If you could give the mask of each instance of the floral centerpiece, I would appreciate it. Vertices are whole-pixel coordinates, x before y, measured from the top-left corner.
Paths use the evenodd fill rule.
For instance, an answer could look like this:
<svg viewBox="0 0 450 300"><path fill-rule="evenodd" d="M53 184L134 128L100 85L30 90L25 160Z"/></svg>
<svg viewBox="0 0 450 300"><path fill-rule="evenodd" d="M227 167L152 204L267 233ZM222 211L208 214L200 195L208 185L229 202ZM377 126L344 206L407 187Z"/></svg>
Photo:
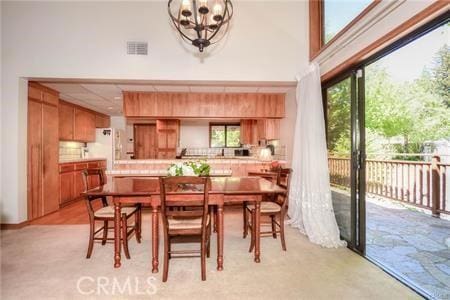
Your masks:
<svg viewBox="0 0 450 300"><path fill-rule="evenodd" d="M210 170L210 165L208 164L204 161L187 161L187 162L171 164L167 171L169 176L209 176Z"/></svg>

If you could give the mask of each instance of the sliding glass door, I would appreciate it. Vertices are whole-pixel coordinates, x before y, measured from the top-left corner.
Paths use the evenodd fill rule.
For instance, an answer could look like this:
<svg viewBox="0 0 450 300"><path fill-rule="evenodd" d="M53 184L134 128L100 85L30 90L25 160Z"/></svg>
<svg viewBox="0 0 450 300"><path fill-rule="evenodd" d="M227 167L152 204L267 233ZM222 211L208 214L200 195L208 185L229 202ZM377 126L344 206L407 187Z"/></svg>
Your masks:
<svg viewBox="0 0 450 300"><path fill-rule="evenodd" d="M323 92L325 106L327 129L327 137L328 157L333 207L342 238L348 242L350 247L359 251L363 250L360 226L362 221L358 212L360 206L357 200L361 197L359 188L360 176L361 139L360 134L360 115L358 103L358 95L361 95L363 80L360 80L362 72L352 72L352 73L324 87Z"/></svg>
<svg viewBox="0 0 450 300"><path fill-rule="evenodd" d="M450 233L450 112L448 71L450 62L450 24L448 14L439 17L396 42L382 52L370 57L355 68L323 85L324 108L326 120L329 169L334 211L342 238L348 241L350 248L360 253L427 298L450 299L450 252L449 247Z"/></svg>

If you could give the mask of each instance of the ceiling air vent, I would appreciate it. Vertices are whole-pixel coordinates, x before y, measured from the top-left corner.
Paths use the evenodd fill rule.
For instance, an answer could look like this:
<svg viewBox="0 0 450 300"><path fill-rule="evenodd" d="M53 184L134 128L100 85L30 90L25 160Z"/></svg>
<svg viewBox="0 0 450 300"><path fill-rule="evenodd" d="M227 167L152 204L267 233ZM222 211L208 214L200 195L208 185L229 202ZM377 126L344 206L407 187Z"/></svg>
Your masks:
<svg viewBox="0 0 450 300"><path fill-rule="evenodd" d="M146 42L140 42L131 41L127 42L127 54L130 55L148 55L148 43Z"/></svg>

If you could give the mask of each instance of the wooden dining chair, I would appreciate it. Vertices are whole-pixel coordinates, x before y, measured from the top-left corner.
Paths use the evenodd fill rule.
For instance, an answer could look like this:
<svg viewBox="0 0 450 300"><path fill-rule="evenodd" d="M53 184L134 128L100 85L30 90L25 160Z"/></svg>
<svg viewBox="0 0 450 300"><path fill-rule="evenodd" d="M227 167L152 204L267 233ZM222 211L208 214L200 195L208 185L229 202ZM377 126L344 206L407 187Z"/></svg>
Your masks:
<svg viewBox="0 0 450 300"><path fill-rule="evenodd" d="M206 257L210 257L211 218L209 213L208 204L210 184L209 178L201 177L179 176L177 177L170 177L160 178L161 217L163 226L164 242L163 282L167 282L168 274L169 260L176 257L198 257L192 254L200 254L201 262L201 279L206 281ZM200 242L200 250L172 250L172 244L175 240L184 237L189 237ZM175 207L179 209L171 209Z"/></svg>
<svg viewBox="0 0 450 300"><path fill-rule="evenodd" d="M108 240L114 240L114 238L108 238L108 232L110 228L114 230L114 207L108 205L106 196L86 196L85 201L89 215L90 227L90 234L87 254L86 258L90 258L93 250L94 241L101 240L104 246ZM136 235L136 239L139 244L141 241L141 226L142 214L140 204L135 206L125 207L121 207L121 239L123 246L125 255L129 260L130 256L128 245L128 240L133 233ZM100 187L106 184L106 177L103 169L99 168L97 169L89 169L83 171L84 190L86 191L90 189L92 180L97 177ZM132 226L128 225L128 220L134 215L134 223ZM96 222L98 221L103 222L103 226L97 229L96 228ZM94 202L100 202L100 208L95 209L94 206L99 207ZM109 226L109 222L113 223L112 227ZM96 236L101 232L101 237Z"/></svg>
<svg viewBox="0 0 450 300"><path fill-rule="evenodd" d="M278 234L280 234L281 245L283 250L286 251L286 246L284 226L284 221L287 211L291 175L292 171L290 168L279 168L277 172L277 185L278 185L286 189L286 195L278 195L273 199L265 199L261 202L260 209L260 213L263 218L265 216L270 218L270 223L260 224L263 225L271 225L271 231L260 231L261 236L271 234L275 240ZM255 244L255 229L253 225L255 222L255 207L254 203L245 203L244 212L244 230L243 237L246 238L250 229L251 241L249 252L253 251Z"/></svg>

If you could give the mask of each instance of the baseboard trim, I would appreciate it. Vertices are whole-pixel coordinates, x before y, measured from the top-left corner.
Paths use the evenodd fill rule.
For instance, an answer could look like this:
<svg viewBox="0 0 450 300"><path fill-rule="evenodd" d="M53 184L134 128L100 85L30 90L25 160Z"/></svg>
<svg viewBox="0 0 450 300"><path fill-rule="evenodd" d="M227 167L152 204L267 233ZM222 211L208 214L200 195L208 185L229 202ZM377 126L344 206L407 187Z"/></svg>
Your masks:
<svg viewBox="0 0 450 300"><path fill-rule="evenodd" d="M2 223L1 226L1 230L15 230L20 229L28 225L29 225L29 221L23 221L25 222L10 224L6 224Z"/></svg>

